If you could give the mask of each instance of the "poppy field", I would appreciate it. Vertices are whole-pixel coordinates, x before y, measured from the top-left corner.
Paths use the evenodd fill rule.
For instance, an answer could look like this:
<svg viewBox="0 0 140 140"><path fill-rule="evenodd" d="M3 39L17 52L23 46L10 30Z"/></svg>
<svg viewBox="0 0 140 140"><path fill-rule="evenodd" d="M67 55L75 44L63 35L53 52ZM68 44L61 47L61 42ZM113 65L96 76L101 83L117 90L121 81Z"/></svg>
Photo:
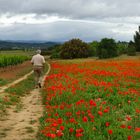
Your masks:
<svg viewBox="0 0 140 140"><path fill-rule="evenodd" d="M139 60L82 60L78 61L61 61L51 62L51 73L46 78L42 96L45 107L44 113L40 120L41 125L39 135L39 140L47 140L51 139L62 140L140 140L140 64Z"/></svg>

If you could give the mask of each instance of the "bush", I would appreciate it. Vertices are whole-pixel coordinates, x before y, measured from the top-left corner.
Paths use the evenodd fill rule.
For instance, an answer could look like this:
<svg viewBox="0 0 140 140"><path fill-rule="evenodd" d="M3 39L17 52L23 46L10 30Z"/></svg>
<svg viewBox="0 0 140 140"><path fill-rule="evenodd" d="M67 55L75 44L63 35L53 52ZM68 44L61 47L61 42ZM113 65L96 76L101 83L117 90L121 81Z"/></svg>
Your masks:
<svg viewBox="0 0 140 140"><path fill-rule="evenodd" d="M127 51L127 55L132 56L136 55L136 48L133 42L131 41L130 40Z"/></svg>
<svg viewBox="0 0 140 140"><path fill-rule="evenodd" d="M60 54L56 52L54 54L53 52L50 58L52 59L55 58L60 58Z"/></svg>
<svg viewBox="0 0 140 140"><path fill-rule="evenodd" d="M95 41L93 41L93 42L89 44L89 56L97 56L97 47L99 46L99 42Z"/></svg>
<svg viewBox="0 0 140 140"><path fill-rule="evenodd" d="M51 59L56 58L60 58L60 54L61 48L63 46L59 45L54 46L56 47L52 47L54 48L50 51L52 52L50 57Z"/></svg>
<svg viewBox="0 0 140 140"><path fill-rule="evenodd" d="M127 42L118 42L117 45L117 49L118 55L127 54L128 44Z"/></svg>
<svg viewBox="0 0 140 140"><path fill-rule="evenodd" d="M81 40L79 39L73 39L69 41L64 43L62 46L60 54L60 57L64 59L68 59L79 58L85 58L89 56L89 45Z"/></svg>
<svg viewBox="0 0 140 140"><path fill-rule="evenodd" d="M109 58L114 57L118 55L117 52L117 46L115 40L113 39L103 38L105 39L102 39L97 49L97 54L99 58Z"/></svg>

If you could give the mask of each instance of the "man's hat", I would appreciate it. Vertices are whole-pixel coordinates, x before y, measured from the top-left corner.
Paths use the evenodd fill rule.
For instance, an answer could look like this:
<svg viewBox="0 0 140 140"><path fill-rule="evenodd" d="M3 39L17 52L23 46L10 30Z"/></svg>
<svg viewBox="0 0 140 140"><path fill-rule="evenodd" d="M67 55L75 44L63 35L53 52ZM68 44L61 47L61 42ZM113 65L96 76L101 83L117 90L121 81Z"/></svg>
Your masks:
<svg viewBox="0 0 140 140"><path fill-rule="evenodd" d="M36 52L37 54L41 54L41 50L38 49Z"/></svg>

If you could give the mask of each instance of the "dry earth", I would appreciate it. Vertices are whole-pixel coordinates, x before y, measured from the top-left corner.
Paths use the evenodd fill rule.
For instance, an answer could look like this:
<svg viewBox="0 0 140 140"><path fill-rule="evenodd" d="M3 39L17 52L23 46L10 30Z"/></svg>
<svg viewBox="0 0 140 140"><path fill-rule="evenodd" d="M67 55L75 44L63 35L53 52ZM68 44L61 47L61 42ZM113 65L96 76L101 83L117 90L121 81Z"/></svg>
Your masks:
<svg viewBox="0 0 140 140"><path fill-rule="evenodd" d="M12 79L16 77L18 77L16 76L22 72L22 71L26 71L25 70L30 68L31 67L33 66L31 65L30 61L27 61L21 64L15 65L17 66L11 66L4 68L0 68L0 78L2 78L7 80Z"/></svg>

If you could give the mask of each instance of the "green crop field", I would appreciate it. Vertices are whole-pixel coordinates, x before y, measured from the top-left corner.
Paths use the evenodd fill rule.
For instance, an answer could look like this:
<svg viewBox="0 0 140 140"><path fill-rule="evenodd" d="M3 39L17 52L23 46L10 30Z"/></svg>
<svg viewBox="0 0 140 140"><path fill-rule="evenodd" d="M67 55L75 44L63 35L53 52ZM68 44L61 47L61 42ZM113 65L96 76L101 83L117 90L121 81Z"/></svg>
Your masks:
<svg viewBox="0 0 140 140"><path fill-rule="evenodd" d="M22 56L14 55L1 55L0 58L0 67L4 67L14 65L16 65L25 61L29 59L29 57L28 56L20 55Z"/></svg>

